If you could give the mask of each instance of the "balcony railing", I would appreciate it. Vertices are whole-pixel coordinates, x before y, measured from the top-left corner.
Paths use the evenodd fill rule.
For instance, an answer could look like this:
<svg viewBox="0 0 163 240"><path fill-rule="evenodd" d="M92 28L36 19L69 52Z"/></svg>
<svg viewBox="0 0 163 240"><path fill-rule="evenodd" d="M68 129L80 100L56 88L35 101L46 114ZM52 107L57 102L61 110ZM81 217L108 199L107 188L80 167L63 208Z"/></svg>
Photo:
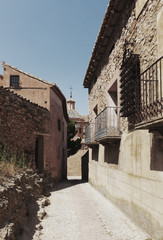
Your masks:
<svg viewBox="0 0 163 240"><path fill-rule="evenodd" d="M85 132L85 143L87 144L91 144L89 145L94 144L95 144L95 124L92 123L90 124L87 126L86 125Z"/></svg>
<svg viewBox="0 0 163 240"><path fill-rule="evenodd" d="M161 57L145 71L140 75L140 84L139 93L137 94L137 98L136 100L137 104L136 119L136 123L146 122L163 116L163 57Z"/></svg>
<svg viewBox="0 0 163 240"><path fill-rule="evenodd" d="M120 107L106 107L105 109L98 114L95 120L95 140L97 140L97 141L104 138L119 138L120 136Z"/></svg>

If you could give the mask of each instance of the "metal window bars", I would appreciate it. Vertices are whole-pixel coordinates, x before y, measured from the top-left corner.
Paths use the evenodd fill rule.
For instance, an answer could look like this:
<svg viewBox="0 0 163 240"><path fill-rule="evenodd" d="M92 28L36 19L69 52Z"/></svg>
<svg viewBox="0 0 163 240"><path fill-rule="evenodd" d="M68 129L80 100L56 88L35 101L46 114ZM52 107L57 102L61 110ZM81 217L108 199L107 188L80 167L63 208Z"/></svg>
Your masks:
<svg viewBox="0 0 163 240"><path fill-rule="evenodd" d="M136 123L138 123L160 117L163 115L163 63L163 57L161 57L140 75L140 88L138 88L136 99Z"/></svg>

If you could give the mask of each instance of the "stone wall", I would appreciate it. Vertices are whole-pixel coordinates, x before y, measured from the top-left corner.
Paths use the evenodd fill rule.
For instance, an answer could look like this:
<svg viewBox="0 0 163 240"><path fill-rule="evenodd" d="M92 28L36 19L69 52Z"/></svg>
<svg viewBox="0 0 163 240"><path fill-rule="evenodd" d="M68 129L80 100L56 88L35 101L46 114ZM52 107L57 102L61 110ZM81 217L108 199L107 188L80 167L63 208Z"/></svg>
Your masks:
<svg viewBox="0 0 163 240"><path fill-rule="evenodd" d="M46 134L50 133L50 121L49 114L48 110L35 104L34 104L27 100L1 87L0 90L0 140L1 144L9 147L12 152L20 154L24 153L28 155L28 160L33 160L35 156L35 138L37 134Z"/></svg>
<svg viewBox="0 0 163 240"><path fill-rule="evenodd" d="M99 144L99 150L95 160L93 160L93 149L89 149L89 179L90 183L116 204L139 225L147 232L152 235L152 239L163 239L163 198L162 194L163 178L163 173L160 164L162 157L163 148L162 143L158 136L148 132L148 130L136 130L128 131L128 123L127 118L121 119L123 128L119 151L118 164L106 163L106 146ZM146 3L139 16L136 16L134 3L130 0L131 6L127 5L119 19L112 37L112 41L108 46L98 66L97 73L97 80L89 87L89 114L91 122L94 122L95 114L93 110L96 105L98 105L98 113L102 111L108 104L108 91L110 82L114 79L122 64L124 54L126 49L140 55L140 68L141 73L159 58L159 53L157 37L159 33L157 28L159 11L163 8L163 0L154 1L150 0ZM118 94L120 98L120 89L118 89ZM120 77L116 79L120 81Z"/></svg>
<svg viewBox="0 0 163 240"><path fill-rule="evenodd" d="M163 26L163 7L162 10L161 8L157 17L157 30L159 31L157 31L158 47L158 53L159 57L162 57L163 55L163 30L162 32Z"/></svg>
<svg viewBox="0 0 163 240"><path fill-rule="evenodd" d="M25 229L28 222L28 218L33 217L35 213L37 215L39 207L36 201L39 197L41 197L44 192L45 194L46 184L46 180L40 177L35 173L31 171L28 171L28 174L26 173L18 175L13 178L8 182L4 182L0 187L0 239L14 240L19 239L19 237ZM31 212L31 208L33 208L32 216L30 216ZM38 219L35 224L39 223ZM35 229L32 230L35 231Z"/></svg>
<svg viewBox="0 0 163 240"><path fill-rule="evenodd" d="M128 43L129 43L127 47L132 50L134 54L140 54L140 60L141 72L142 72L158 59L158 52L157 29L157 16L163 4L162 0L156 1L149 0L147 4L145 9L143 9L142 13L137 20L136 18L134 5L126 7L121 16L121 19L119 20L112 37L115 41L111 44L115 46L110 53L110 43L106 50L101 62L98 66L97 73L97 80L95 84L93 83L90 89L89 100L89 113L90 121L94 121L94 114L93 109L98 102L98 112L100 112L105 108L107 95L108 85L116 73L117 69L120 70L122 64L125 47L126 39Z"/></svg>

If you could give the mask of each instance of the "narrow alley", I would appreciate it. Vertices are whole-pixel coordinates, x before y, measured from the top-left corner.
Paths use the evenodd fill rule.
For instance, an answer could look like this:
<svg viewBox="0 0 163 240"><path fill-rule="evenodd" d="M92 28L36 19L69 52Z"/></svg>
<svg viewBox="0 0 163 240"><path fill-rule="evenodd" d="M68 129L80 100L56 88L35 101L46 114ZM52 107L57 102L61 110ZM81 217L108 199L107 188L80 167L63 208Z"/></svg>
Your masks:
<svg viewBox="0 0 163 240"><path fill-rule="evenodd" d="M41 222L41 230L37 230L34 235L31 239L38 240L44 240L46 239L51 240L55 239L56 240L145 240L150 239L147 235L138 228L118 209L110 202L106 199L94 189L93 189L89 183L83 182L80 180L70 180L59 184L54 188L49 199L51 204L45 208L47 214ZM29 239L29 237L25 236L21 238L22 240Z"/></svg>

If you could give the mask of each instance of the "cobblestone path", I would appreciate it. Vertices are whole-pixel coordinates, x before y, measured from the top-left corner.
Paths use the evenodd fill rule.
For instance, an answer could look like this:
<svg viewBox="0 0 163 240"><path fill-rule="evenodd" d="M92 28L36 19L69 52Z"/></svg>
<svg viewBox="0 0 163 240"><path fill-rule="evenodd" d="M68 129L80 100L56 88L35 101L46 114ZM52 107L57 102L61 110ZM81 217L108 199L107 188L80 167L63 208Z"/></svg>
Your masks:
<svg viewBox="0 0 163 240"><path fill-rule="evenodd" d="M41 224L43 228L40 233L36 232L33 239L36 240L144 240L149 239L147 235L138 228L118 209L110 202L106 199L89 185L89 183L85 183L78 181L68 181L58 185L52 192L50 197L49 197L51 204L46 208L47 216L42 220Z"/></svg>

